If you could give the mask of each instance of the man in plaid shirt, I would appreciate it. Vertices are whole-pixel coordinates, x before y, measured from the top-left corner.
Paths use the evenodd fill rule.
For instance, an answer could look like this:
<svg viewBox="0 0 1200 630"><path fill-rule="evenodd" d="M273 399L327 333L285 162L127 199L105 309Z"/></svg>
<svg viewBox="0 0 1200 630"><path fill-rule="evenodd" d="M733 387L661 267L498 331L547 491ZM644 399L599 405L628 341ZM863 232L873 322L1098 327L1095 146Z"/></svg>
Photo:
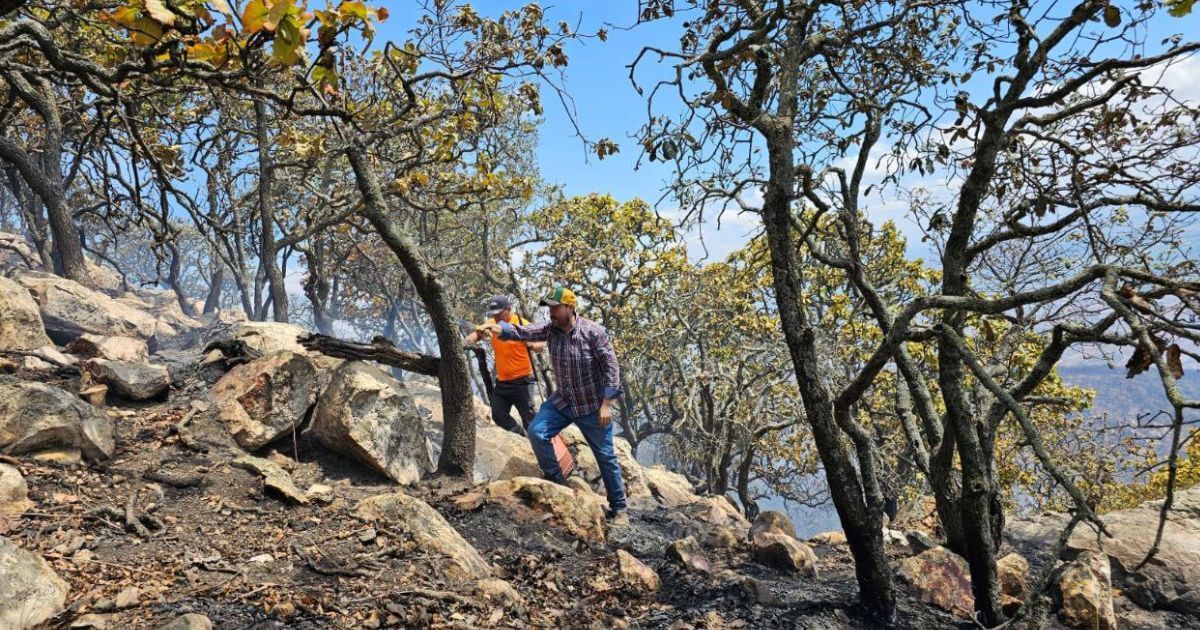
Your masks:
<svg viewBox="0 0 1200 630"><path fill-rule="evenodd" d="M607 331L603 326L577 315L577 298L569 288L557 287L539 302L549 308L550 320L524 325L502 322L490 324L484 328L504 340L547 342L557 390L542 406L528 426L528 436L545 478L560 483L564 481L550 440L573 422L580 428L598 463L605 486L610 509L608 515L615 525L623 525L628 522L622 476L613 441L612 404L621 394L618 361Z"/></svg>

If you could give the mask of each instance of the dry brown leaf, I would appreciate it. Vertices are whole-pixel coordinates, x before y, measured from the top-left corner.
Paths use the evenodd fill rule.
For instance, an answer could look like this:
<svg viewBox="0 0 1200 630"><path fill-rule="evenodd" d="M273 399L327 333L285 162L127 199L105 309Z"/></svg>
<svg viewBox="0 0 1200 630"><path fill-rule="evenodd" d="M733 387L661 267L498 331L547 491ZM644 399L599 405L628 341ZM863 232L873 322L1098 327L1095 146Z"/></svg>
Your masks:
<svg viewBox="0 0 1200 630"><path fill-rule="evenodd" d="M1167 366L1173 378L1178 379L1182 378L1184 374L1181 359L1181 349L1177 344L1173 344L1167 348L1166 357Z"/></svg>

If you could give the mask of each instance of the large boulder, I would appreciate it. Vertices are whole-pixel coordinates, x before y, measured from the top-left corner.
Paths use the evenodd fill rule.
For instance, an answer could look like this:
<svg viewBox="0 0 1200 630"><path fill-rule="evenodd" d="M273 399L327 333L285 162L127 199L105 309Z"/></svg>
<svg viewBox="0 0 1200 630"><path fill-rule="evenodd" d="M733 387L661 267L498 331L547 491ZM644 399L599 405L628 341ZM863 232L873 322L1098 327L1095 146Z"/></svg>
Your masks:
<svg viewBox="0 0 1200 630"><path fill-rule="evenodd" d="M32 350L50 344L50 339L46 334L36 302L26 289L8 278L0 276L0 349L23 350Z"/></svg>
<svg viewBox="0 0 1200 630"><path fill-rule="evenodd" d="M1108 558L1101 553L1085 552L1068 564L1060 572L1059 585L1062 597L1062 606L1061 615L1066 626L1072 628L1095 630L1114 630L1117 626L1113 605L1110 568Z"/></svg>
<svg viewBox="0 0 1200 630"><path fill-rule="evenodd" d="M666 507L671 508L695 501L697 497L690 482L682 475L669 470L660 465L642 468L642 475L653 497Z"/></svg>
<svg viewBox="0 0 1200 630"><path fill-rule="evenodd" d="M1160 515L1162 501L1151 501L1134 508L1107 513L1102 517L1113 538L1100 536L1088 525L1082 524L1077 527L1067 544L1064 555L1069 558L1086 551L1098 551L1111 558L1113 582L1133 601L1146 608L1164 608L1200 616L1200 486L1175 492L1175 500L1167 521L1159 549L1154 558L1135 574L1134 570L1143 560L1154 542Z"/></svg>
<svg viewBox="0 0 1200 630"><path fill-rule="evenodd" d="M0 585L0 628L20 630L37 626L57 615L64 610L69 587L41 557L17 546L6 538L0 537Z"/></svg>
<svg viewBox="0 0 1200 630"><path fill-rule="evenodd" d="M401 493L392 493L364 499L355 508L355 515L368 522L385 521L396 531L402 532L413 540L421 550L436 553L449 559L451 564L448 574L453 578L465 581L492 577L493 569L479 552L467 541L435 510L423 501Z"/></svg>
<svg viewBox="0 0 1200 630"><path fill-rule="evenodd" d="M493 425L476 429L476 462L474 475L477 483L512 479L518 477L536 477L541 475L541 471L527 438Z"/></svg>
<svg viewBox="0 0 1200 630"><path fill-rule="evenodd" d="M380 473L401 484L415 483L434 468L425 434L423 418L403 385L379 369L358 360L343 364L333 371L329 383L320 396L313 415L312 434L327 448L360 461Z"/></svg>
<svg viewBox="0 0 1200 630"><path fill-rule="evenodd" d="M0 517L7 515L19 514L29 509L33 504L28 499L28 486L23 476L17 468L7 464L0 464Z"/></svg>
<svg viewBox="0 0 1200 630"><path fill-rule="evenodd" d="M0 447L9 453L20 454L52 449L77 449L88 459L97 460L109 458L115 450L112 424L108 416L64 390L41 383L30 382L14 384L0 383Z"/></svg>
<svg viewBox="0 0 1200 630"><path fill-rule="evenodd" d="M760 563L789 571L798 572L812 578L817 577L816 556L812 549L807 545L796 540L793 536L789 536L774 530L763 530L754 534L751 543L752 557Z"/></svg>
<svg viewBox="0 0 1200 630"><path fill-rule="evenodd" d="M427 429L432 437L436 432L437 440L430 440L435 444L440 444L440 438L444 425L441 390L435 379L420 375L411 375L405 381L405 385L417 406L428 418ZM473 400L474 416L477 428L492 427L496 426L491 420L490 406L484 401L475 396Z"/></svg>
<svg viewBox="0 0 1200 630"><path fill-rule="evenodd" d="M146 342L142 339L132 337L114 336L107 336L85 333L69 343L64 349L69 353L84 358L98 358L117 361L144 362L149 360L149 354Z"/></svg>
<svg viewBox="0 0 1200 630"><path fill-rule="evenodd" d="M932 604L955 615L965 619L973 619L974 601L968 567L965 559L945 548L939 546L912 557L901 560L899 564L899 576L912 586L919 601Z"/></svg>
<svg viewBox="0 0 1200 630"><path fill-rule="evenodd" d="M519 514L524 510L531 510L536 513L552 515L560 526L581 540L591 543L603 543L606 538L603 503L600 497L590 492L583 492L539 478L527 477L517 477L511 480L491 482L486 489L488 498Z"/></svg>
<svg viewBox="0 0 1200 630"><path fill-rule="evenodd" d="M256 450L296 430L315 400L317 387L317 373L312 363L307 357L287 351L280 351L234 367L215 384L212 391L220 419L240 446L251 451Z"/></svg>
<svg viewBox="0 0 1200 630"><path fill-rule="evenodd" d="M70 280L50 274L34 272L26 272L16 276L16 281L29 292L37 303L47 334L57 343L66 344L82 334L89 333L101 335L129 336L147 339L155 334L156 321L153 316Z"/></svg>
<svg viewBox="0 0 1200 630"><path fill-rule="evenodd" d="M247 321L233 327L231 333L233 338L245 342L247 346L264 355L272 354L281 351L286 351L303 355L309 352L298 342L298 337L307 333L305 329L297 325L278 322L267 322Z"/></svg>
<svg viewBox="0 0 1200 630"><path fill-rule="evenodd" d="M168 369L163 366L137 362L107 360L97 358L85 361L81 367L88 383L102 383L108 387L108 391L128 400L143 401L158 398L166 394L172 384Z"/></svg>

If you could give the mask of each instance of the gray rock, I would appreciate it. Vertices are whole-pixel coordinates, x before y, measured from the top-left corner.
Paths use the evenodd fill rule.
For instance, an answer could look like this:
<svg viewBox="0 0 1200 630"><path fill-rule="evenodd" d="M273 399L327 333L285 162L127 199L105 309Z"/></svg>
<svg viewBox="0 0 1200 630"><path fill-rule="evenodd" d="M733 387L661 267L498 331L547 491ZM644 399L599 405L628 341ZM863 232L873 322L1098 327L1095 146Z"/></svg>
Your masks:
<svg viewBox="0 0 1200 630"><path fill-rule="evenodd" d="M671 542L666 551L666 556L691 572L707 574L711 572L711 566L696 540L690 536Z"/></svg>
<svg viewBox="0 0 1200 630"><path fill-rule="evenodd" d="M750 529L749 536L752 540L758 534L762 532L775 532L794 539L796 538L795 529L794 525L784 513L774 510L769 510L761 512L757 515Z"/></svg>
<svg viewBox="0 0 1200 630"><path fill-rule="evenodd" d="M18 469L8 464L0 464L0 516L7 514L18 514L27 510L32 506L32 502L28 500L28 488L27 483Z"/></svg>
<svg viewBox="0 0 1200 630"><path fill-rule="evenodd" d="M149 360L148 346L143 339L131 337L97 335L85 333L69 343L65 348L67 352L83 358L98 358L116 361L145 362Z"/></svg>
<svg viewBox="0 0 1200 630"><path fill-rule="evenodd" d="M212 622L207 616L196 613L187 613L176 618L170 622L160 627L159 630L212 630L213 626Z"/></svg>
<svg viewBox="0 0 1200 630"><path fill-rule="evenodd" d="M37 626L63 611L69 587L40 556L25 550L5 538L0 537L0 585L0 628L20 630Z"/></svg>
<svg viewBox="0 0 1200 630"><path fill-rule="evenodd" d="M115 450L112 421L92 406L61 389L40 383L22 383L14 384L0 383L0 447L13 454L21 454L50 449L79 449L84 457L93 460L107 459Z"/></svg>
<svg viewBox="0 0 1200 630"><path fill-rule="evenodd" d="M154 399L162 396L169 390L171 383L170 374L165 366L95 358L85 361L81 368L91 383L102 383L108 386L109 392L127 400L140 401Z"/></svg>
<svg viewBox="0 0 1200 630"><path fill-rule="evenodd" d="M40 315L49 337L58 343L65 344L85 333L136 337L146 339L154 335L156 319L143 311L120 302L108 296L67 279L47 273L23 272L14 279L29 292L38 304Z"/></svg>
<svg viewBox="0 0 1200 630"><path fill-rule="evenodd" d="M392 493L364 499L355 507L354 512L360 518L369 522L385 521L394 529L403 532L414 540L422 551L433 552L450 559L449 576L463 581L492 577L493 569L478 551L467 541L435 510L423 501L401 493Z"/></svg>
<svg viewBox="0 0 1200 630"><path fill-rule="evenodd" d="M8 278L0 275L0 348L14 350L32 350L51 343L46 334L36 302L26 289Z"/></svg>
<svg viewBox="0 0 1200 630"><path fill-rule="evenodd" d="M915 554L919 554L938 546L938 543L927 534L919 530L914 530L904 533L911 551Z"/></svg>
<svg viewBox="0 0 1200 630"><path fill-rule="evenodd" d="M1131 599L1143 607L1168 609L1200 617L1200 486L1175 492L1175 501L1167 522L1160 547L1154 558L1136 574L1132 571L1140 564L1153 544L1159 520L1161 501L1151 501L1134 508L1107 513L1101 517L1114 537L1098 536L1089 524L1079 524L1068 542L1063 554L1069 558L1086 551L1102 552L1111 560L1112 580Z"/></svg>
<svg viewBox="0 0 1200 630"><path fill-rule="evenodd" d="M313 436L327 448L361 462L398 483L409 484L419 481L424 474L433 470L434 466L425 436L424 420L403 384L380 370L360 361L351 361L343 364L334 370L316 405L311 430Z"/></svg>
<svg viewBox="0 0 1200 630"><path fill-rule="evenodd" d="M275 492L288 502L295 504L306 505L309 501L308 495L296 486L290 474L278 464L270 460L249 455L245 455L233 461L229 465L260 474L264 479L264 487Z"/></svg>

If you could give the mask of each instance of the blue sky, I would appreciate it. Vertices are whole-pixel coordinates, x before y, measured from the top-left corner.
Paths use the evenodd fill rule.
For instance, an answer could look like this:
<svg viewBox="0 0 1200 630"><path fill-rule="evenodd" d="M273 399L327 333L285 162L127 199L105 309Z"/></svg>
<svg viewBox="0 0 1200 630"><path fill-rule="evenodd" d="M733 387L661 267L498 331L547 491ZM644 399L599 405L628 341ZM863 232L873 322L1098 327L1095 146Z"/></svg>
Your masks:
<svg viewBox="0 0 1200 630"><path fill-rule="evenodd" d="M637 0L620 0L605 2L567 2L542 5L549 24L566 21L582 32L593 32L602 27L608 28L607 43L593 39L569 43L567 50L570 60L566 73L566 87L574 102L577 122L588 139L610 138L622 146L619 154L600 160L585 150L566 111L550 90L543 90L545 114L539 133L538 162L544 181L561 186L567 196L606 191L621 200L638 197L654 203L660 212L670 217L678 206L672 198L661 199L665 182L671 178L671 170L660 163L637 163L639 148L631 137L647 119L646 101L631 85L628 66L644 45L659 45L665 48L677 48L680 31L677 21L658 21L623 29L635 23L638 9ZM700 238L708 249L708 259L719 259L746 241L756 230L756 216L723 216L720 227L712 220L688 236L693 258L701 257ZM920 230L905 213L905 203L894 197L875 196L865 211L877 224L894 218L909 241L909 256L921 256L929 263L932 253L920 240ZM1200 102L1200 59L1195 57L1169 70L1165 79L1183 97ZM392 17L379 27L378 40L402 40L413 22L413 4L387 3ZM1159 16L1146 40L1154 45L1171 33L1200 33L1200 10L1181 20ZM490 16L526 3L512 0L481 0L472 4L479 13ZM647 59L638 77L643 83L653 75L653 59ZM922 182L927 188L939 185L936 176Z"/></svg>

